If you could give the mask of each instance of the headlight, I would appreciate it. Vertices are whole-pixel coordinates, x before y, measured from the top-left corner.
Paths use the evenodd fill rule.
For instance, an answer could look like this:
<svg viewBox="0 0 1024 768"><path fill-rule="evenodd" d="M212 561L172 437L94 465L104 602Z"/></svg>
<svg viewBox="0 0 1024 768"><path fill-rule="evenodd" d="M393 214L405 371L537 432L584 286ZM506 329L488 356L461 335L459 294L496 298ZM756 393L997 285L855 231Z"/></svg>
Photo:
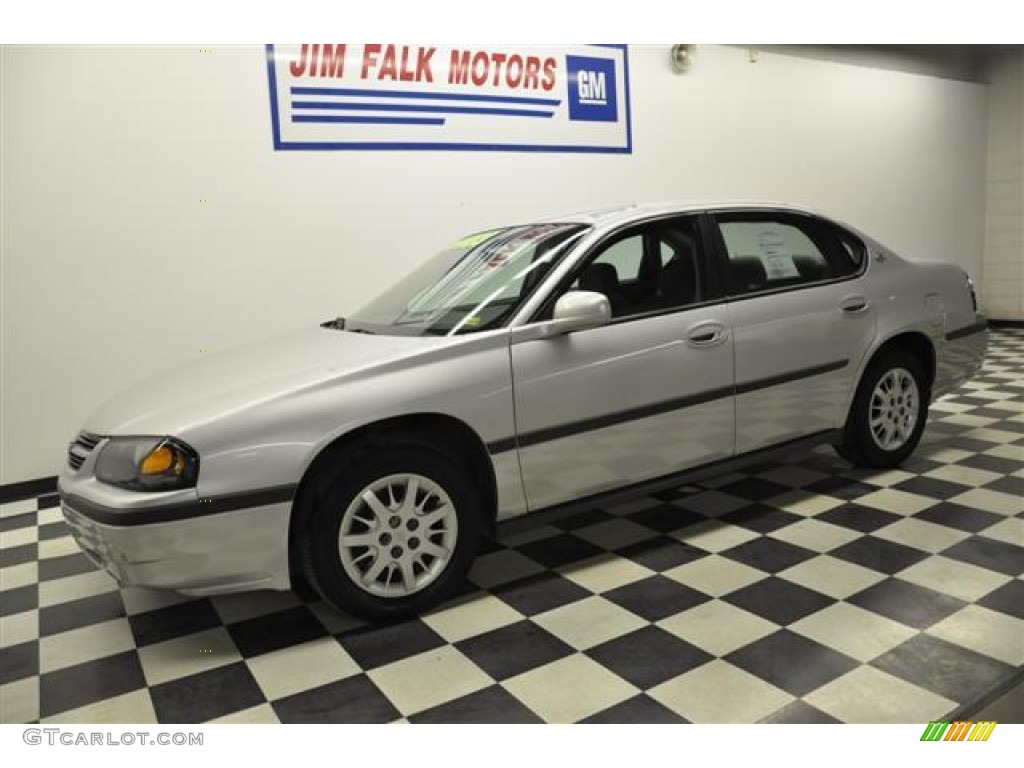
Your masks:
<svg viewBox="0 0 1024 768"><path fill-rule="evenodd" d="M199 458L195 451L180 441L166 437L142 437L120 438L110 438L98 456L96 466L96 477L103 482L130 490L145 491L173 490L194 487L198 476Z"/></svg>

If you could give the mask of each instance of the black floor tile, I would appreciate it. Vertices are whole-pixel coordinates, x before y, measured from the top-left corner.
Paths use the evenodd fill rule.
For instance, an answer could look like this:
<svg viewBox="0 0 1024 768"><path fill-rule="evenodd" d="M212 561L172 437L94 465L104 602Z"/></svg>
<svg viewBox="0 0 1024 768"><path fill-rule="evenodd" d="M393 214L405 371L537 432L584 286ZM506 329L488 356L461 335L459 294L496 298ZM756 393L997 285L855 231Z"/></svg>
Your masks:
<svg viewBox="0 0 1024 768"><path fill-rule="evenodd" d="M41 638L106 621L124 617L126 613L119 591L112 591L97 595L52 606L41 608L39 612L39 631Z"/></svg>
<svg viewBox="0 0 1024 768"><path fill-rule="evenodd" d="M0 616L4 617L38 608L38 584L30 584L25 586L0 592Z"/></svg>
<svg viewBox="0 0 1024 768"><path fill-rule="evenodd" d="M805 486L805 490L849 501L879 490L877 487L841 475L827 477Z"/></svg>
<svg viewBox="0 0 1024 768"><path fill-rule="evenodd" d="M851 504L845 504L815 516L817 519L863 533L870 533L901 519L899 515L872 508Z"/></svg>
<svg viewBox="0 0 1024 768"><path fill-rule="evenodd" d="M821 610L836 602L830 597L788 581L772 576L726 595L721 599L780 625L790 624L806 616Z"/></svg>
<svg viewBox="0 0 1024 768"><path fill-rule="evenodd" d="M45 541L71 535L71 531L67 524L63 521L56 521L56 522L40 525L38 529L38 540Z"/></svg>
<svg viewBox="0 0 1024 768"><path fill-rule="evenodd" d="M402 623L385 625L368 625L339 635L338 639L344 648L363 669L371 669L391 663L446 644L440 636L421 621L414 619Z"/></svg>
<svg viewBox="0 0 1024 768"><path fill-rule="evenodd" d="M793 490L788 486L753 476L749 476L719 488L718 490L740 498L758 502L773 498Z"/></svg>
<svg viewBox="0 0 1024 768"><path fill-rule="evenodd" d="M739 649L724 657L726 661L798 697L811 692L857 667L859 663L851 658L795 633L783 629Z"/></svg>
<svg viewBox="0 0 1024 768"><path fill-rule="evenodd" d="M0 568L14 566L36 561L38 558L38 546L36 542L12 547L0 549Z"/></svg>
<svg viewBox="0 0 1024 768"><path fill-rule="evenodd" d="M588 597L592 593L557 573L547 572L529 576L509 583L496 586L491 591L502 600L525 615L532 616L576 601Z"/></svg>
<svg viewBox="0 0 1024 768"><path fill-rule="evenodd" d="M1005 476L985 485L986 490L993 490L1009 494L1018 497L1024 497L1024 477Z"/></svg>
<svg viewBox="0 0 1024 768"><path fill-rule="evenodd" d="M19 644L0 649L0 685L37 675L39 671L39 644L36 640Z"/></svg>
<svg viewBox="0 0 1024 768"><path fill-rule="evenodd" d="M924 634L919 634L872 661L873 666L959 703L969 702L977 699L1014 673L1014 668L1001 662L970 650Z"/></svg>
<svg viewBox="0 0 1024 768"><path fill-rule="evenodd" d="M617 549L616 553L650 569L661 572L706 557L709 552L666 536L658 536Z"/></svg>
<svg viewBox="0 0 1024 768"><path fill-rule="evenodd" d="M698 523L705 522L707 518L693 511L667 503L637 512L628 516L632 521L662 533L672 532Z"/></svg>
<svg viewBox="0 0 1024 768"><path fill-rule="evenodd" d="M233 664L153 686L150 692L156 714L160 723L200 723L264 703L266 699L245 663L238 662Z"/></svg>
<svg viewBox="0 0 1024 768"><path fill-rule="evenodd" d="M977 602L978 605L1010 615L1024 620L1024 582L1019 579L1014 579L990 593Z"/></svg>
<svg viewBox="0 0 1024 768"><path fill-rule="evenodd" d="M956 402L959 404L978 407L983 406L990 402L988 399L967 394L965 393L971 390L961 390L956 396ZM974 381L980 381L979 377L975 377Z"/></svg>
<svg viewBox="0 0 1024 768"><path fill-rule="evenodd" d="M587 724L685 724L689 722L645 694L641 694L613 706L580 722Z"/></svg>
<svg viewBox="0 0 1024 768"><path fill-rule="evenodd" d="M713 656L656 626L648 626L589 649L586 654L606 668L641 689L649 689L712 660Z"/></svg>
<svg viewBox="0 0 1024 768"><path fill-rule="evenodd" d="M603 549L570 534L561 534L525 544L517 548L521 553L549 568L555 568L584 560L591 557L604 553Z"/></svg>
<svg viewBox="0 0 1024 768"><path fill-rule="evenodd" d="M1007 413L1003 409L992 407L980 407L970 411L968 415L986 418L993 418L1003 420L999 423L990 425L991 428L1004 429L1008 426L1012 432L1019 425L1013 422L1006 420Z"/></svg>
<svg viewBox="0 0 1024 768"><path fill-rule="evenodd" d="M281 722L293 724L308 723L380 723L393 721L400 718L400 713L372 682L367 676L361 674L356 676L290 696L273 702L272 706Z"/></svg>
<svg viewBox="0 0 1024 768"><path fill-rule="evenodd" d="M968 425L956 424L939 419L930 419L927 426L927 432L937 436L942 436L942 439L937 444L944 448L947 447L954 447L951 442L955 437L976 428Z"/></svg>
<svg viewBox="0 0 1024 768"><path fill-rule="evenodd" d="M412 723L431 724L532 724L543 723L542 719L521 703L511 694L499 686L495 685L413 715L408 718Z"/></svg>
<svg viewBox="0 0 1024 768"><path fill-rule="evenodd" d="M129 620L137 646L142 647L220 626L222 621L208 599L200 599L177 604L131 616Z"/></svg>
<svg viewBox="0 0 1024 768"><path fill-rule="evenodd" d="M98 570L96 565L83 553L77 553L60 557L43 559L39 563L39 581L46 581Z"/></svg>
<svg viewBox="0 0 1024 768"><path fill-rule="evenodd" d="M762 536L744 543L720 553L721 555L763 571L771 573L777 573L814 557L819 554L810 550L784 541Z"/></svg>
<svg viewBox="0 0 1024 768"><path fill-rule="evenodd" d="M983 534L968 538L943 551L941 555L1012 576L1018 576L1024 573L1024 547L997 540L985 538Z"/></svg>
<svg viewBox="0 0 1024 768"><path fill-rule="evenodd" d="M975 453L980 453L991 448L995 445L991 442L960 436L956 436L943 441L943 447L951 447ZM973 429L973 427L968 427L968 430Z"/></svg>
<svg viewBox="0 0 1024 768"><path fill-rule="evenodd" d="M288 647L326 636L327 631L317 617L305 605L296 607L228 625L227 629L243 657L247 658Z"/></svg>
<svg viewBox="0 0 1024 768"><path fill-rule="evenodd" d="M999 515L949 502L943 502L918 513L913 516L918 519L944 526L974 533L985 529L1005 518Z"/></svg>
<svg viewBox="0 0 1024 768"><path fill-rule="evenodd" d="M691 494L694 492L691 487L685 486L679 486L679 487L662 490L651 494L652 497L666 502L670 502Z"/></svg>
<svg viewBox="0 0 1024 768"><path fill-rule="evenodd" d="M60 499L59 494L55 493L38 497L37 505L40 510L58 507L60 504Z"/></svg>
<svg viewBox="0 0 1024 768"><path fill-rule="evenodd" d="M796 700L759 722L766 724L838 724L842 722L834 718L801 700Z"/></svg>
<svg viewBox="0 0 1024 768"><path fill-rule="evenodd" d="M848 598L847 602L920 630L925 629L961 609L966 605L965 601L895 578L889 578L862 591Z"/></svg>
<svg viewBox="0 0 1024 768"><path fill-rule="evenodd" d="M970 486L923 476L916 476L892 486L893 489L936 499L947 499L970 490Z"/></svg>
<svg viewBox="0 0 1024 768"><path fill-rule="evenodd" d="M608 513L598 509L592 509L567 516L567 517L559 519L554 522L555 526L565 531L571 532L591 525L606 521L614 517Z"/></svg>
<svg viewBox="0 0 1024 768"><path fill-rule="evenodd" d="M793 513L762 504L754 504L726 514L722 516L721 521L762 534L767 534L800 521L802 517Z"/></svg>
<svg viewBox="0 0 1024 768"><path fill-rule="evenodd" d="M44 674L40 678L40 715L46 717L147 687L137 653L133 650Z"/></svg>
<svg viewBox="0 0 1024 768"><path fill-rule="evenodd" d="M923 457L913 454L900 465L901 470L920 474L924 474L944 466L944 463L927 459Z"/></svg>
<svg viewBox="0 0 1024 768"><path fill-rule="evenodd" d="M828 554L882 573L891 575L903 570L920 561L929 557L929 553L872 536L863 536L833 550Z"/></svg>
<svg viewBox="0 0 1024 768"><path fill-rule="evenodd" d="M654 622L709 601L711 598L703 593L660 575L656 575L615 589L603 594L605 598L650 621Z"/></svg>
<svg viewBox="0 0 1024 768"><path fill-rule="evenodd" d="M957 464L963 466L997 473L1001 475L1010 475L1014 472L1020 469L1020 461L988 455L982 453L966 457L958 461Z"/></svg>
<svg viewBox="0 0 1024 768"><path fill-rule="evenodd" d="M12 516L5 518L0 518L0 533L4 533L25 528L30 528L37 525L37 512L29 512Z"/></svg>
<svg viewBox="0 0 1024 768"><path fill-rule="evenodd" d="M571 647L539 626L529 621L521 621L455 643L456 648L493 678L500 681L570 655L574 652Z"/></svg>

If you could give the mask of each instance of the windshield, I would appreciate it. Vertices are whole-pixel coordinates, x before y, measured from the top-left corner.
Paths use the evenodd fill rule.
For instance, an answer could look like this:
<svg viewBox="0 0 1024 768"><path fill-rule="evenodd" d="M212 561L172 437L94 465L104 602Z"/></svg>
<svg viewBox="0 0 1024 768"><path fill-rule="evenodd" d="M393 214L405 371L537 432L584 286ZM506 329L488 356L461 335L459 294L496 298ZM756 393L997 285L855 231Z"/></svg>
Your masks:
<svg viewBox="0 0 1024 768"><path fill-rule="evenodd" d="M578 224L540 224L496 229L469 235L436 256L345 321L347 330L414 335L427 334L448 335L483 331L499 327L506 322L555 264L588 228Z"/></svg>

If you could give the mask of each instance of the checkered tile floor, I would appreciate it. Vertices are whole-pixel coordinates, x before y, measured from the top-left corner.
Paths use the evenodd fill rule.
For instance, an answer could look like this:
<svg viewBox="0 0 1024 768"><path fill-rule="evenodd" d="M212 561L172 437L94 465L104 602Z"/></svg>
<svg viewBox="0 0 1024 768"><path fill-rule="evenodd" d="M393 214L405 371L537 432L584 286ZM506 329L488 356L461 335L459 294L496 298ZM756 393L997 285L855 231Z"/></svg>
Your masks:
<svg viewBox="0 0 1024 768"><path fill-rule="evenodd" d="M464 595L423 618L394 626L367 626L340 614L306 592L245 594L205 599L121 589L76 550L52 496L2 505L0 549L0 705L3 722L537 722L928 722L972 703L1023 676L1024 641L1024 331L995 332L983 374L934 406L923 444L902 470L878 472L853 470L826 448L609 509L597 509L504 537L479 558Z"/></svg>

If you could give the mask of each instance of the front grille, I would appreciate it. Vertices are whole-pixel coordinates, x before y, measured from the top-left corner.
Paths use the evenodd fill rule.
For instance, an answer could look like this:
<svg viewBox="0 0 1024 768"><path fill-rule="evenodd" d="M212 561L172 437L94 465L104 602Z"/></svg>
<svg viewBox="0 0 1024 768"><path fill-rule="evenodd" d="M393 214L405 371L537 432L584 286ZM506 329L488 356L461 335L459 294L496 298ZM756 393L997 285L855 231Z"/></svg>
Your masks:
<svg viewBox="0 0 1024 768"><path fill-rule="evenodd" d="M91 452L103 438L86 432L81 432L69 446L68 451L68 464L74 470L78 470Z"/></svg>

